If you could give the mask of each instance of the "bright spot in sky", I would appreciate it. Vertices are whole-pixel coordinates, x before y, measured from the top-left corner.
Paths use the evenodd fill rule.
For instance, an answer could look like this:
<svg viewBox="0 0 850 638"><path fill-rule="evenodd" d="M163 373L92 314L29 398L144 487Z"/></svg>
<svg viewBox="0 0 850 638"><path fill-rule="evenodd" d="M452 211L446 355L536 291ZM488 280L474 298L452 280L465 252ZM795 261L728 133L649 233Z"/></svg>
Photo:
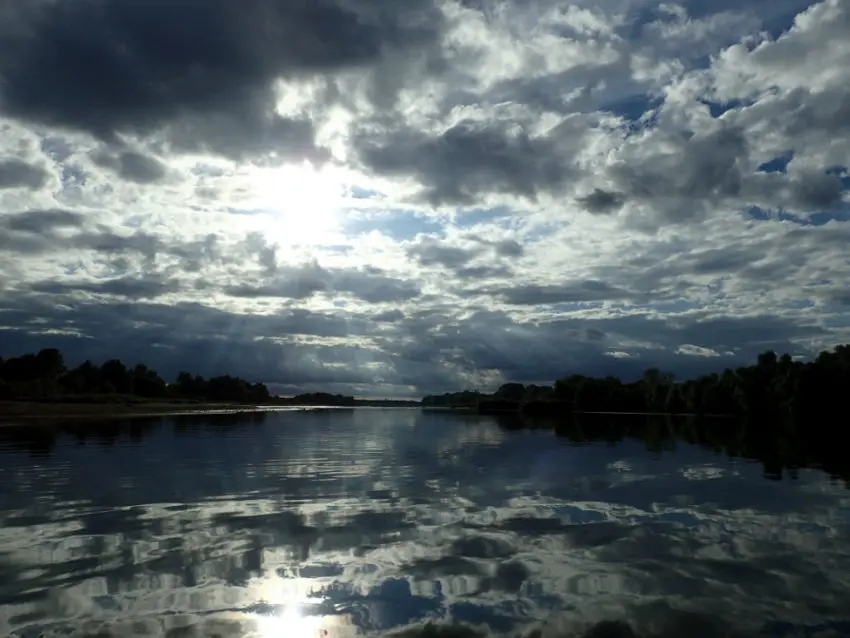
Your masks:
<svg viewBox="0 0 850 638"><path fill-rule="evenodd" d="M258 169L252 178L253 186L260 208L267 211L267 223L263 230L270 239L282 243L320 243L338 228L345 189L343 175L329 167L317 168L307 162L279 167Z"/></svg>

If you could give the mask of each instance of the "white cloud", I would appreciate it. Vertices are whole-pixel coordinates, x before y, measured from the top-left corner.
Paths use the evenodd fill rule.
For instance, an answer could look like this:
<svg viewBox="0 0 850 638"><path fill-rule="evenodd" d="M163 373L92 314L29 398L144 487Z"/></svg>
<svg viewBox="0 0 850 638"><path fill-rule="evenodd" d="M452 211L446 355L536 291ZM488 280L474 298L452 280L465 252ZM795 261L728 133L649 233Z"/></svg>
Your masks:
<svg viewBox="0 0 850 638"><path fill-rule="evenodd" d="M841 0L754 2L608 0L576 3L417 0L404 17L389 3L351 3L366 19L331 45L315 42L309 25L288 54L270 41L244 39L254 15L241 22L210 14L218 49L187 38L198 66L147 64L162 90L152 94L143 74L128 68L123 81L133 103L98 86L114 69L94 66L112 54L92 19L77 27L52 22L54 14L8 13L4 33L33 52L27 64L56 60L49 72L24 74L15 54L0 48L0 74L6 83L0 109L0 285L4 315L4 352L51 343L14 318L50 303L76 308L78 334L101 337L97 323L130 299L147 300L164 335L174 331L172 309L183 303L236 324L284 311L320 312L340 325L358 325L367 316L393 317L353 331L354 341L371 341L387 366L384 387L401 392L443 390L465 378L491 383L603 369L628 375L653 362L685 374L748 358L768 345L800 356L848 339L845 245L850 179L848 7ZM104 56L72 59L61 48L73 29ZM725 326L722 339L677 341L664 331L692 332L707 322ZM300 294L295 273L310 263L328 274L311 294ZM115 28L141 60L154 31L128 32L132 19ZM279 13L273 0L263 0L269 29L280 20L309 20L304 12ZM558 332L563 325L607 334L596 346ZM277 332L257 331L270 359L280 358ZM332 356L314 340L291 361ZM61 226L45 210L83 215L79 224ZM62 79L78 73L86 86L70 94ZM67 321L47 314L45 330L67 330ZM262 373L294 379L296 363ZM751 326L763 321L770 338L760 338ZM238 347L232 330L216 337ZM615 355L634 366L609 367ZM174 358L186 359L181 345L173 344ZM329 16L346 20L327 0ZM96 11L97 1L77 9Z"/></svg>

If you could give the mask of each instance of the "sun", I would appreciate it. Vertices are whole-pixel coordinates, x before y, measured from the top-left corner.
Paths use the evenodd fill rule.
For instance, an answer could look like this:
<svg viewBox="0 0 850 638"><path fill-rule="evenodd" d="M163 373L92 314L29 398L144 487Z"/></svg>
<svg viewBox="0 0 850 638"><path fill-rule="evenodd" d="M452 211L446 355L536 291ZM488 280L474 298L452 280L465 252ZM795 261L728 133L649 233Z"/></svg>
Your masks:
<svg viewBox="0 0 850 638"><path fill-rule="evenodd" d="M338 228L340 221L340 213L345 190L344 182L339 172L330 166L318 168L307 162L300 164L290 164L279 167L258 169L252 177L253 187L260 209L266 212L267 234L283 243L320 243Z"/></svg>

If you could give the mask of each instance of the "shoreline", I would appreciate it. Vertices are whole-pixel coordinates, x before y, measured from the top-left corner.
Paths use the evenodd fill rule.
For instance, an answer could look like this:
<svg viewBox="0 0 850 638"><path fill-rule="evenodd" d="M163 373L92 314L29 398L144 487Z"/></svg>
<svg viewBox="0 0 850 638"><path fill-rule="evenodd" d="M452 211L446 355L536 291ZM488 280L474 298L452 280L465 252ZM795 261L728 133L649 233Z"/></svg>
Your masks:
<svg viewBox="0 0 850 638"><path fill-rule="evenodd" d="M135 418L202 415L206 414L213 415L330 410L351 410L356 408L383 407L396 407L391 405L383 406L370 404L351 406L296 404L270 404L211 402L150 401L96 401L82 402L20 401L9 400L0 402L0 427L87 420L115 420Z"/></svg>
<svg viewBox="0 0 850 638"><path fill-rule="evenodd" d="M35 422L86 419L107 419L204 414L222 414L273 410L277 406L267 406L251 404L216 403L148 402L77 402L0 401L0 425L18 425Z"/></svg>

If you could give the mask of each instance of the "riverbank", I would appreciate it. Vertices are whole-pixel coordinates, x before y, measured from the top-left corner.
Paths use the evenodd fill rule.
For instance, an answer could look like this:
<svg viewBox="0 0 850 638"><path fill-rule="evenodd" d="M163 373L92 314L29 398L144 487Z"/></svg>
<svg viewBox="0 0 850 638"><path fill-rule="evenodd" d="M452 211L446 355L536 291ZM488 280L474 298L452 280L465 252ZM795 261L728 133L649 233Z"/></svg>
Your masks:
<svg viewBox="0 0 850 638"><path fill-rule="evenodd" d="M104 419L151 416L162 416L186 414L221 413L252 412L261 410L266 406L260 406L247 404L168 401L128 401L78 402L5 401L0 401L0 424L17 424L24 422L51 420Z"/></svg>
<svg viewBox="0 0 850 638"><path fill-rule="evenodd" d="M272 403L252 404L243 403L147 400L136 397L97 397L93 399L42 401L0 401L0 426L38 422L123 419L135 417L174 416L200 414L229 414L286 411L349 410L357 408L419 408L418 403L411 401L383 400L356 400L354 406L323 405L293 402L289 399Z"/></svg>

